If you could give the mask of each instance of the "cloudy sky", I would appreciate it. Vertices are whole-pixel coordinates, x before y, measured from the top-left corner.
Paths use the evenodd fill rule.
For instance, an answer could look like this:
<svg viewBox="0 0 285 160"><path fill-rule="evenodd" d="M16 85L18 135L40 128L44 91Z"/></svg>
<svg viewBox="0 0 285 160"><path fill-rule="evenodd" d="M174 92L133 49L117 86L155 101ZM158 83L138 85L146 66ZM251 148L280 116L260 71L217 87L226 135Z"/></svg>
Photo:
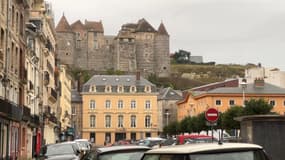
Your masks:
<svg viewBox="0 0 285 160"><path fill-rule="evenodd" d="M220 64L241 64L252 63L256 64L260 62L264 67L276 67L285 71L285 0L143 0L139 1L135 0L47 0L52 3L55 16L56 25L63 12L70 24L78 20L102 21L104 26L105 35L116 35L122 24L129 23L134 23L144 17L154 28L158 28L161 21L165 24L167 30L170 35L170 51L173 53L180 49L191 51L192 55L203 56L205 62L214 61Z"/></svg>

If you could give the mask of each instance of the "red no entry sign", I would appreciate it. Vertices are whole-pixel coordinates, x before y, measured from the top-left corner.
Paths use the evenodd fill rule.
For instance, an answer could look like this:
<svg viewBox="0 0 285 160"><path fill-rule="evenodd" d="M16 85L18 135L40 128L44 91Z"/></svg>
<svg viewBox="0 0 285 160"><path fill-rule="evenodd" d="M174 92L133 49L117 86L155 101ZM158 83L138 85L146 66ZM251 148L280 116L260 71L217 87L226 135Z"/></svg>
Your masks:
<svg viewBox="0 0 285 160"><path fill-rule="evenodd" d="M207 121L212 122L212 123L217 121L219 117L219 113L217 109L213 108L209 108L205 113L205 117Z"/></svg>

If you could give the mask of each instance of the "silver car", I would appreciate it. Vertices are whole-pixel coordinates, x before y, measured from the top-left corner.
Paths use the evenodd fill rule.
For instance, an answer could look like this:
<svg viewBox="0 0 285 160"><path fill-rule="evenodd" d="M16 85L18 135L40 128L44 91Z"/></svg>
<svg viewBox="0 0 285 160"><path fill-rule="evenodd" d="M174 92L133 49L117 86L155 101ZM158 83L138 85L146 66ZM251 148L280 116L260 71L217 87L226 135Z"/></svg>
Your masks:
<svg viewBox="0 0 285 160"><path fill-rule="evenodd" d="M146 152L145 153L141 160L269 160L268 156L265 153L262 147L258 145L253 144L239 143L226 143L222 144L216 143L198 143L200 144L176 145L178 146L163 147L158 149L154 149Z"/></svg>

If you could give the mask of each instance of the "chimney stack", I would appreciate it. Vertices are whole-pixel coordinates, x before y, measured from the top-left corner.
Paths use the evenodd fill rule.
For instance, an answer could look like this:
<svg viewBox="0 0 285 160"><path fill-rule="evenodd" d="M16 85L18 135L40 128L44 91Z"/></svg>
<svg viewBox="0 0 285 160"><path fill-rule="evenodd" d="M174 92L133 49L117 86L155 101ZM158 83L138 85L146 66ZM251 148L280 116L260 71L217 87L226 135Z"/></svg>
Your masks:
<svg viewBox="0 0 285 160"><path fill-rule="evenodd" d="M136 80L139 81L140 79L140 72L138 70L136 73Z"/></svg>
<svg viewBox="0 0 285 160"><path fill-rule="evenodd" d="M254 87L264 87L265 83L263 78L256 78L254 81Z"/></svg>

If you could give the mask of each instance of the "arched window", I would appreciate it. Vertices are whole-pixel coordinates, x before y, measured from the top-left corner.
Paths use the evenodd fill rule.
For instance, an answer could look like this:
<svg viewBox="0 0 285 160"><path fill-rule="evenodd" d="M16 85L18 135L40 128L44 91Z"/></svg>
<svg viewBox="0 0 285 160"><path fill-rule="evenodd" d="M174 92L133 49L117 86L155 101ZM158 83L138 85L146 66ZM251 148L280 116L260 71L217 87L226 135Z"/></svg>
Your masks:
<svg viewBox="0 0 285 160"><path fill-rule="evenodd" d="M148 93L152 92L151 91L151 86L145 86L145 87L144 91Z"/></svg>
<svg viewBox="0 0 285 160"><path fill-rule="evenodd" d="M130 92L133 93L137 92L136 91L136 86L131 86L130 88Z"/></svg>

